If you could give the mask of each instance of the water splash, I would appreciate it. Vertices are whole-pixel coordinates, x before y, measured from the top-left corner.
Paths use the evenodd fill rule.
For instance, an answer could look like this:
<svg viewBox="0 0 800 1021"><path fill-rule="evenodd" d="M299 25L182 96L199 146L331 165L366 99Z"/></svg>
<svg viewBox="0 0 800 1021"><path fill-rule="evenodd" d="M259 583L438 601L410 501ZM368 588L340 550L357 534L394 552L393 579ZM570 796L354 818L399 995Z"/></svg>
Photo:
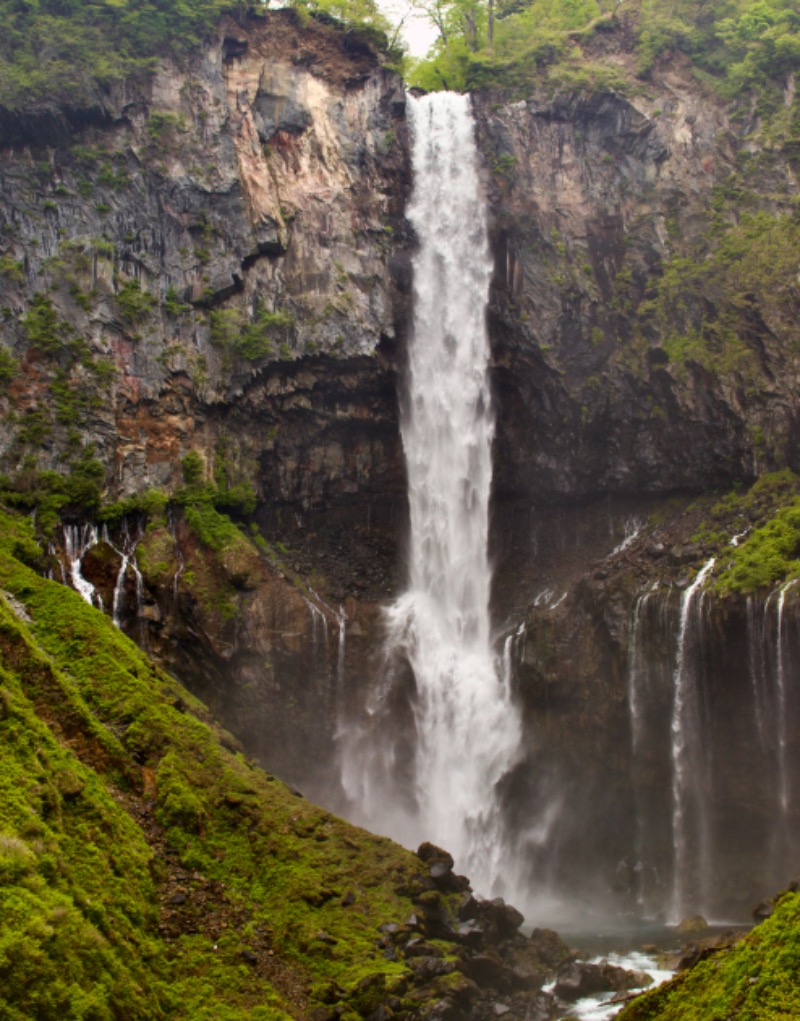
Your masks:
<svg viewBox="0 0 800 1021"><path fill-rule="evenodd" d="M403 814L380 810L393 800L375 775L379 770L396 770L404 751L384 732L382 748L372 757L370 779L359 769L360 794L373 797L370 821L408 845L427 838L445 846L485 893L490 891L506 857L495 785L513 765L520 740L520 721L509 688L497 670L490 635L489 599L491 575L488 557L488 513L494 421L488 372L489 348L485 325L485 309L492 268L469 97L438 92L407 103L413 141L414 190L408 213L420 243L414 262L414 325L410 344L401 426L407 469L411 526L409 588L387 611L387 659L396 665L373 710L379 717L405 662L413 673L414 762L404 764L414 793Z"/></svg>

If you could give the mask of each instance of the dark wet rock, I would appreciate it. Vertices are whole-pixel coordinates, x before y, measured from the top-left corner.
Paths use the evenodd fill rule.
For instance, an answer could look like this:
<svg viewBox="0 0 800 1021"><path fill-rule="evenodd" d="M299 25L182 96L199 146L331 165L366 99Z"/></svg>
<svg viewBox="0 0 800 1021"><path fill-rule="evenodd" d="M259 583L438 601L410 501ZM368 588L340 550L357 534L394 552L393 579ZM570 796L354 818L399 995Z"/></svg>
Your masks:
<svg viewBox="0 0 800 1021"><path fill-rule="evenodd" d="M682 971L693 967L701 961L731 946L741 938L741 931L732 930L722 934L691 942L684 946L680 952L672 957L669 963L676 971Z"/></svg>
<svg viewBox="0 0 800 1021"><path fill-rule="evenodd" d="M614 991L622 992L648 985L652 982L651 977L642 972L634 972L605 963L601 964L579 961L575 961L565 965L558 971L554 993L559 999L569 1002L598 993Z"/></svg>
<svg viewBox="0 0 800 1021"><path fill-rule="evenodd" d="M530 941L537 958L546 969L554 970L572 958L573 954L570 948L555 930L537 927L532 930L530 937Z"/></svg>
<svg viewBox="0 0 800 1021"><path fill-rule="evenodd" d="M489 987L502 990L511 988L510 971L496 954L482 953L465 958L460 961L458 967L461 972L480 986Z"/></svg>
<svg viewBox="0 0 800 1021"><path fill-rule="evenodd" d="M404 951L406 957L441 956L441 951L436 946L421 938L412 938L405 944Z"/></svg>
<svg viewBox="0 0 800 1021"><path fill-rule="evenodd" d="M524 916L517 909L500 898L495 898L491 900L481 902L479 914L481 918L485 919L496 927L499 933L506 934L516 931L523 924Z"/></svg>
<svg viewBox="0 0 800 1021"><path fill-rule="evenodd" d="M684 918L677 926L677 932L681 934L689 934L705 932L709 929L708 923L704 917L700 915L694 915Z"/></svg>
<svg viewBox="0 0 800 1021"><path fill-rule="evenodd" d="M417 850L418 857L423 861L432 865L439 862L448 864L451 870L454 864L454 860L451 854L445 850L427 841L421 844Z"/></svg>
<svg viewBox="0 0 800 1021"><path fill-rule="evenodd" d="M442 957L428 956L411 959L410 965L417 980L426 982L431 980L436 977L449 974L456 970L456 966L455 962L442 959Z"/></svg>
<svg viewBox="0 0 800 1021"><path fill-rule="evenodd" d="M458 910L458 920L465 921L476 918L480 911L480 902L472 893L468 893L464 898L461 903Z"/></svg>

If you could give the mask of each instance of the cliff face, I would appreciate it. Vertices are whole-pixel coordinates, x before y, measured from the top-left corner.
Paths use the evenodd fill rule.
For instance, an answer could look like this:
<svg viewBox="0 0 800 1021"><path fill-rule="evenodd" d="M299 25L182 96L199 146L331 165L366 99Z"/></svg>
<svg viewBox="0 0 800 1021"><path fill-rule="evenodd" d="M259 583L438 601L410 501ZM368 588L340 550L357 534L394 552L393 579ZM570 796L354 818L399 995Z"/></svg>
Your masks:
<svg viewBox="0 0 800 1021"><path fill-rule="evenodd" d="M404 95L398 78L382 70L368 45L318 25L299 30L294 16L287 12L241 24L225 20L216 39L186 67L164 64L144 83L116 86L98 108L79 112L42 110L4 119L2 191L4 343L21 361L5 403L23 426L5 431L3 466L13 471L35 446L40 469L57 465L75 427L109 467L107 482L112 496L180 483L180 458L193 448L205 453L210 468L221 436L235 433L234 466L270 501L291 499L308 506L363 487L371 472L380 477L382 492L395 486L392 369L384 354L393 347L399 300L387 254L402 210L407 175L401 136ZM22 314L36 293L49 304L48 336ZM38 404L39 444L31 443L23 424ZM113 365L114 374L91 375L97 361ZM364 407L352 396L366 379ZM336 380L321 400L319 379ZM360 419L378 438L358 436ZM356 420L345 436L341 421ZM85 351L69 340L80 335Z"/></svg>
<svg viewBox="0 0 800 1021"><path fill-rule="evenodd" d="M658 493L723 485L787 463L797 468L797 337L793 319L799 297L793 278L768 281L748 261L782 214L791 214L797 192L796 159L763 136L755 113L723 103L699 87L688 66L675 56L637 94L540 97L498 108L490 96L481 104L480 131L493 176L491 196L497 263L492 318L501 427L497 455L497 491L548 500L598 493ZM727 239L742 239L740 247L722 256L714 249ZM763 215L748 234L741 222L761 211Z"/></svg>

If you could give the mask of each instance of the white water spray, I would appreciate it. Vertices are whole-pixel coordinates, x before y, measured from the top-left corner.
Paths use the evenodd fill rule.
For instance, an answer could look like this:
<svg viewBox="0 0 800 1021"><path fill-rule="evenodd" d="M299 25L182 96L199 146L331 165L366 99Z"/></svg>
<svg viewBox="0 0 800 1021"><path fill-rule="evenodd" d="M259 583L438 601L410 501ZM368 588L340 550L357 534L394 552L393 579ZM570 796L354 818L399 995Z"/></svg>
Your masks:
<svg viewBox="0 0 800 1021"><path fill-rule="evenodd" d="M380 808L393 800L383 791L373 791L367 820L409 845L426 838L447 847L482 892L489 893L506 859L495 786L514 763L520 739L520 718L498 668L491 643L489 605L491 575L488 557L488 510L492 470L491 457L494 422L488 374L489 348L484 319L491 272L484 200L479 186L478 159L468 97L443 92L407 101L413 140L414 190L408 213L420 243L414 262L414 323L408 351L407 392L400 423L407 466L411 527L409 589L388 609L387 657L408 660L417 687L413 707L416 734L411 773L415 804L401 819ZM383 748L382 769L397 768L400 752ZM363 767L358 782L366 788Z"/></svg>

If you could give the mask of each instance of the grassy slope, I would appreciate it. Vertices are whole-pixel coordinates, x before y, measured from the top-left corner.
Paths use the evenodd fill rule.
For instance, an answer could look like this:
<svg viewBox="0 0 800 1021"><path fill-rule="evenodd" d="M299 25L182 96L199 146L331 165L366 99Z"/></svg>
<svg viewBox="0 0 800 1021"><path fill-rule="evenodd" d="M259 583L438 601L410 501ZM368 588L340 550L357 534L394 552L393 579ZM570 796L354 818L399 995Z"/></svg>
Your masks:
<svg viewBox="0 0 800 1021"><path fill-rule="evenodd" d="M800 1014L800 893L790 893L781 900L773 916L732 947L711 956L664 986L640 997L618 1015L618 1021L734 1021L796 1021Z"/></svg>
<svg viewBox="0 0 800 1021"><path fill-rule="evenodd" d="M404 996L410 972L375 948L380 923L405 920L415 908L411 894L429 901L440 895L425 889L422 863L397 846L348 825L311 805L222 745L232 743L208 721L205 709L75 593L38 575L18 558L34 562L38 552L26 522L0 512L0 691L0 1016L9 1019L209 1018L220 1021L305 1015L314 1004L340 1004L343 1017L366 1013L391 992Z"/></svg>

